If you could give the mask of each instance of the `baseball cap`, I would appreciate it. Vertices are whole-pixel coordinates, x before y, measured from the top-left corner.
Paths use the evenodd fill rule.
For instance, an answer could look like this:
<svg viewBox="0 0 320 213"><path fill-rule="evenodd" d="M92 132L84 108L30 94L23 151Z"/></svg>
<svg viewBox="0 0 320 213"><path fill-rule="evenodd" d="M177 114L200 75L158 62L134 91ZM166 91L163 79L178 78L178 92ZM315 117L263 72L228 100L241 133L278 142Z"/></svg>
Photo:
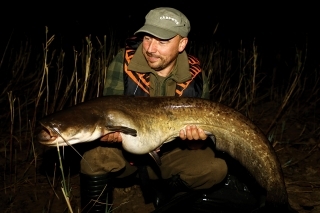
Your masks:
<svg viewBox="0 0 320 213"><path fill-rule="evenodd" d="M142 32L148 33L158 38L163 39L170 39L179 34L183 37L187 37L190 30L190 23L186 16L178 10L173 8L165 7L161 7L152 10L147 14L145 18L145 22L144 26L134 33L135 34Z"/></svg>

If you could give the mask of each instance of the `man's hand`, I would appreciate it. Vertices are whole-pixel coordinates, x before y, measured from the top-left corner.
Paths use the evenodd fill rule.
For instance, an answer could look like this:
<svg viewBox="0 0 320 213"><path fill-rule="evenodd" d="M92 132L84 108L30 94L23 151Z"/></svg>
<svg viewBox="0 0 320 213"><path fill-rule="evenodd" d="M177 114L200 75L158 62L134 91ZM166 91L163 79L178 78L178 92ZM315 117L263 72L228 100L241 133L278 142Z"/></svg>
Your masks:
<svg viewBox="0 0 320 213"><path fill-rule="evenodd" d="M198 128L194 125L190 125L192 126L186 126L185 130L181 129L179 135L182 140L188 139L189 140L204 140L208 137L207 136L202 129Z"/></svg>
<svg viewBox="0 0 320 213"><path fill-rule="evenodd" d="M194 150L199 149L203 147L205 143L204 141L207 137L207 136L202 129L198 128L194 125L190 125L192 126L186 126L186 128L181 130L180 129L179 135L182 140L184 140L189 139L186 141L187 147Z"/></svg>
<svg viewBox="0 0 320 213"><path fill-rule="evenodd" d="M113 143L114 142L122 142L122 138L120 132L112 132L114 133L110 133L106 135L101 138L100 137L100 141L104 141Z"/></svg>
<svg viewBox="0 0 320 213"><path fill-rule="evenodd" d="M190 125L192 126L186 126L186 128L181 130L180 129L179 135L182 140L184 140L189 139L186 141L188 148L196 150L202 148L205 143L204 141L207 137L207 136L202 129L198 128L194 125Z"/></svg>

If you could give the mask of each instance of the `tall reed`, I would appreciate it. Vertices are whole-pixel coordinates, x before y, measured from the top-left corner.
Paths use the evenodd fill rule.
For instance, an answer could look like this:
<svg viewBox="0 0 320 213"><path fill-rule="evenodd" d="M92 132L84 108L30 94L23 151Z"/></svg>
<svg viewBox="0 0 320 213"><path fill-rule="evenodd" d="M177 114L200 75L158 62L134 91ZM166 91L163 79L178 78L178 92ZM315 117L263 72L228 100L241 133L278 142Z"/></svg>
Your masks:
<svg viewBox="0 0 320 213"><path fill-rule="evenodd" d="M112 32L108 35L101 37L84 37L83 47L73 47L72 51L67 51L60 47L55 35L51 35L47 27L45 33L42 49L42 53L39 49L40 44L31 44L29 40L22 42L16 47L8 44L3 52L1 59L0 70L5 76L0 85L1 90L0 103L1 109L0 134L2 135L0 149L4 151L3 159L4 164L1 176L3 183L3 193L10 196L9 202L13 201L18 192L17 188L22 184L20 180L26 176L31 176L29 184L37 187L38 179L38 169L42 148L38 145L34 136L36 129L37 120L43 116L92 98L102 96L104 86L106 79L108 66L121 45ZM320 128L315 124L319 122L319 118L315 109L319 103L319 84L320 80L318 67L313 67L308 64L308 48L297 48L290 56L292 63L287 63L290 71L281 70L277 67L271 67L266 64L261 48L254 38L249 44L241 40L236 48L230 48L226 43L215 41L213 36L206 44L196 41L190 41L188 51L199 58L208 77L210 88L211 99L228 105L240 111L258 124L268 115L269 122L262 128L272 142L274 146L282 141L287 141L299 140L306 135L312 135L318 139L320 135ZM304 127L295 138L285 133L292 115L301 119L307 116L312 123L306 122ZM63 193L67 201L67 205L70 212L74 211L72 204L72 194L68 185L69 179L63 175ZM26 164L25 170L22 174L16 171L21 166L22 162ZM272 109L263 107L272 101ZM286 75L286 81L277 73L282 73ZM63 157L61 156L60 166L63 171ZM39 200L35 190L34 200ZM259 109L263 113L257 113ZM54 188L54 184L48 183Z"/></svg>

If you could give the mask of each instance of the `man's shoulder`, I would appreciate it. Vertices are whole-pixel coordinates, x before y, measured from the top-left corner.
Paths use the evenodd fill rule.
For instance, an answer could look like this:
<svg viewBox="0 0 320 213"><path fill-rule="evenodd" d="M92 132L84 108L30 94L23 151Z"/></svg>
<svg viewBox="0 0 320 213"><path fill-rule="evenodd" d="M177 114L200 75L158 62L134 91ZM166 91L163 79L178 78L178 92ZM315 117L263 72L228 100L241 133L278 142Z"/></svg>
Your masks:
<svg viewBox="0 0 320 213"><path fill-rule="evenodd" d="M116 57L119 56L123 56L125 52L125 48L120 48L116 55Z"/></svg>
<svg viewBox="0 0 320 213"><path fill-rule="evenodd" d="M124 48L121 48L116 54L113 58L112 61L112 63L123 63L124 56L125 50Z"/></svg>

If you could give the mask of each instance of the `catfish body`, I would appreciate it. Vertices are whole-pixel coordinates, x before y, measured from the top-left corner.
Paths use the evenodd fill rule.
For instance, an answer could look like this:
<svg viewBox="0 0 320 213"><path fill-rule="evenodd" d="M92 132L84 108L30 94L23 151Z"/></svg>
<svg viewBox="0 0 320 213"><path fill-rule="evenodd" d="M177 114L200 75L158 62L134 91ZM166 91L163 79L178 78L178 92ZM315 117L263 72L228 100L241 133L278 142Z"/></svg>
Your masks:
<svg viewBox="0 0 320 213"><path fill-rule="evenodd" d="M61 146L92 141L117 130L121 132L123 148L127 151L136 154L144 154L152 152L165 143L172 141L179 135L179 131L189 125L194 125L203 129L206 133L214 135L216 139L216 148L227 153L242 164L253 176L262 187L267 190L267 203L284 205L288 204L288 198L281 167L273 148L262 131L243 115L235 110L222 104L208 100L196 98L158 97L105 96L82 103L52 114L39 121L43 129L38 135L39 143L50 146Z"/></svg>

